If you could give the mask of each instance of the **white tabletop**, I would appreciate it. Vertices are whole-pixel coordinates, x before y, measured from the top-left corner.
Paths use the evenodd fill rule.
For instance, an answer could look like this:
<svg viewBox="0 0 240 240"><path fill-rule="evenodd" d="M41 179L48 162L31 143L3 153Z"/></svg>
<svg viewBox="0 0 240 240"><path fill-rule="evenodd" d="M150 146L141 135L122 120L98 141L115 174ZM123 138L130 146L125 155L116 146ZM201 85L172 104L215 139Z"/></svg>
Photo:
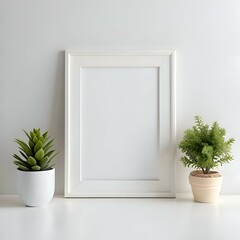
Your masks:
<svg viewBox="0 0 240 240"><path fill-rule="evenodd" d="M78 198L64 198L61 196L55 196L48 206L39 208L33 207L26 207L22 204L17 196L0 196L0 239L3 240L68 240L111 240L153 240L157 239L168 240L209 240L240 240L240 196L220 196L218 202L213 204L204 204L193 202L191 195L187 194L179 194L176 199L144 198L117 198L113 199L107 198L95 198L91 199L87 198L82 199Z"/></svg>

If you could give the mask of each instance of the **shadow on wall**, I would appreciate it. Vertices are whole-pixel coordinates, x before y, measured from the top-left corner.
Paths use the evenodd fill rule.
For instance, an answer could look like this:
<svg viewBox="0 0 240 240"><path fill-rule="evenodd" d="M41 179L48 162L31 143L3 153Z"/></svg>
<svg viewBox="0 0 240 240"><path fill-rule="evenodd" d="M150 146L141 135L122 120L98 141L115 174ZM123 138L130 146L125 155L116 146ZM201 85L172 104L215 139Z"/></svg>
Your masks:
<svg viewBox="0 0 240 240"><path fill-rule="evenodd" d="M55 143L56 149L61 153L55 158L56 170L56 187L55 194L63 194L64 188L63 189L64 184L63 179L64 181L64 128L65 120L64 122L65 114L64 108L65 102L65 53L66 52L62 51L58 53L58 57L56 69L56 75L54 81L54 89L52 99L52 103L50 117L50 123L49 127L52 131L51 135L55 137Z"/></svg>

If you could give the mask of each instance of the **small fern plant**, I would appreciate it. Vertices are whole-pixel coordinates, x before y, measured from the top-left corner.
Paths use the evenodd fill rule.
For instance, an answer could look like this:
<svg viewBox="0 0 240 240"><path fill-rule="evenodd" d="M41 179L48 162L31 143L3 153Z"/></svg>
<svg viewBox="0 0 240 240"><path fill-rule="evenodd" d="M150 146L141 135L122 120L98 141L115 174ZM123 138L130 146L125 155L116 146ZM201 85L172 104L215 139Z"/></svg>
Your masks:
<svg viewBox="0 0 240 240"><path fill-rule="evenodd" d="M203 123L201 116L195 116L195 124L191 129L187 129L184 133L183 139L178 145L184 155L180 160L184 166L188 167L192 167L196 169L202 170L203 174L209 174L210 170L215 167L228 163L233 160L233 156L231 154L231 147L234 141L233 137L226 141L225 136L226 132L224 128L221 128L217 122L214 122L211 127L208 125Z"/></svg>
<svg viewBox="0 0 240 240"><path fill-rule="evenodd" d="M50 139L48 135L48 131L43 134L42 135L40 129L34 129L28 133L24 130L23 130L26 135L28 139L28 143L18 139L15 139L15 141L19 146L19 151L20 155L15 154L12 156L16 159L14 162L17 166L19 170L26 171L37 171L50 170L55 165L51 163L52 159L59 153L54 152L57 150L52 150L53 144L54 139Z"/></svg>

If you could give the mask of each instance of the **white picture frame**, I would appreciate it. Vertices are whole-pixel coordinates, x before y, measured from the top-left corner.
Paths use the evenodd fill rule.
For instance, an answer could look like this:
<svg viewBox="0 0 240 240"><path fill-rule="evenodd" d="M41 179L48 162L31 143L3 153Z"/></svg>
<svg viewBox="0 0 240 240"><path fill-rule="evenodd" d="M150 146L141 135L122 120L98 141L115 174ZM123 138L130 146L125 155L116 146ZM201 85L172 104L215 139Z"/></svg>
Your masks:
<svg viewBox="0 0 240 240"><path fill-rule="evenodd" d="M103 51L65 50L65 186L64 193L65 197L175 197L175 151L176 147L175 124L175 67L176 55L175 50Z"/></svg>

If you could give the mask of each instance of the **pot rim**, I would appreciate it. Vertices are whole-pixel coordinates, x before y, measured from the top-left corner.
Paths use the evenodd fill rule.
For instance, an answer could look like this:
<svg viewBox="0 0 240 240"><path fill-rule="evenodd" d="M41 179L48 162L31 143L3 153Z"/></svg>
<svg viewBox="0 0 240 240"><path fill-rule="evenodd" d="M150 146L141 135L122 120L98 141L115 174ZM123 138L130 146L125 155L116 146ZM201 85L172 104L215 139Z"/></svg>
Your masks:
<svg viewBox="0 0 240 240"><path fill-rule="evenodd" d="M213 178L219 178L223 176L217 171L213 171L215 170L209 172L208 174L205 174L201 171L203 170L194 170L192 171L191 171L189 175L192 177L201 178L208 178L206 179ZM197 173L201 174L199 175L195 174Z"/></svg>
<svg viewBox="0 0 240 240"><path fill-rule="evenodd" d="M30 171L25 171L17 168L17 172L18 170L19 172L28 174L33 173L40 174L41 173L55 171L55 168L53 168L46 170L32 171L28 170Z"/></svg>

